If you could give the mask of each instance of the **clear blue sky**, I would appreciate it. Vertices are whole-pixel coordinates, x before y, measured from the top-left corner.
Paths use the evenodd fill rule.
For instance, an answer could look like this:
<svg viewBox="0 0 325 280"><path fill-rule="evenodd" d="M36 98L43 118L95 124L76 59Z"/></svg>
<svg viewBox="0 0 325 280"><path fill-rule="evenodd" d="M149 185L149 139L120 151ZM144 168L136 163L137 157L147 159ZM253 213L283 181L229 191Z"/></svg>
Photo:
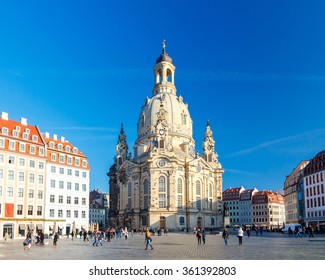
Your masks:
<svg viewBox="0 0 325 280"><path fill-rule="evenodd" d="M106 174L112 164L120 126L123 121L130 151L135 141L138 115L146 97L150 96L154 84L153 71L155 60L160 54L162 39L166 39L168 52L176 67L175 81L178 95L182 95L189 108L192 119L197 150L201 152L206 120L210 120L219 159L225 170L223 188L243 186L247 188L271 189L276 190L282 187L285 179L301 160L307 160L325 148L325 30L325 1L317 1L110 1L13 1L2 1L0 8L0 111L8 112L10 119L19 121L21 116L27 118L29 124L38 125L41 131L63 136L82 151L88 158L91 168L91 189L97 188L108 192L108 178Z"/></svg>

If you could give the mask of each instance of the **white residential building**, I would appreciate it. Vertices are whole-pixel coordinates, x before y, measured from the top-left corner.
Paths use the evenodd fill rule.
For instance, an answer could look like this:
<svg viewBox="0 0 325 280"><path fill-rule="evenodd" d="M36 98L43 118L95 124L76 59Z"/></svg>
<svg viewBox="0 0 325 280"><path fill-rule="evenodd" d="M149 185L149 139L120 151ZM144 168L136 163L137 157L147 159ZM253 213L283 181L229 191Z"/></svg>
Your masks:
<svg viewBox="0 0 325 280"><path fill-rule="evenodd" d="M63 137L59 138L55 135L50 138L49 134L45 133L44 138L47 148L47 154L48 158L46 183L47 187L45 205L45 224L44 233L50 235L57 231L62 235L70 234L73 230L76 233L83 229L88 230L89 212L89 168L87 159L79 150L64 139Z"/></svg>

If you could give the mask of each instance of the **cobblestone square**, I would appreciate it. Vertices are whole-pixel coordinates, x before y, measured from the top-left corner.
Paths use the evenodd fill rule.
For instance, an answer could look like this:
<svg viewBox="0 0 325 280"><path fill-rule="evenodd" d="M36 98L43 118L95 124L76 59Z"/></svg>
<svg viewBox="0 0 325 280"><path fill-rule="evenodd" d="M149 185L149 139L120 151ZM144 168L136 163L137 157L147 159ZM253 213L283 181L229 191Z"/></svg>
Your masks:
<svg viewBox="0 0 325 280"><path fill-rule="evenodd" d="M75 237L73 241L69 238L63 238L59 239L57 248L52 247L52 239L45 239L46 245L42 246L33 244L30 250L23 250L22 239L17 239L6 244L0 243L0 260L325 260L325 235L319 235L314 238L302 237L304 238L290 238L286 235L279 233L273 233L265 232L262 237L253 235L249 238L244 236L242 247L238 245L238 239L234 232L230 237L228 245L225 246L220 234L207 234L206 243L198 246L196 236L192 233L171 233L161 236L153 235L153 250L144 250L145 246L144 235L136 234L130 237L126 240L123 238L114 238L109 242L104 241L102 246L92 246L93 240L85 241Z"/></svg>

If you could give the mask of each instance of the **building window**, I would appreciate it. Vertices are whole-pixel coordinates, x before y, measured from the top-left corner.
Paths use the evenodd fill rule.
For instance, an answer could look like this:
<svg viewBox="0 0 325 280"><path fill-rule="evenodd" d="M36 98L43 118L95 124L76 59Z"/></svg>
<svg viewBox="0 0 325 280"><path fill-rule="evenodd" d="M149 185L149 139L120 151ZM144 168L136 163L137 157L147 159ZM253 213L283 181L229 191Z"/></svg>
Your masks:
<svg viewBox="0 0 325 280"><path fill-rule="evenodd" d="M61 195L59 195L59 198L58 203L62 204L63 202L63 196Z"/></svg>
<svg viewBox="0 0 325 280"><path fill-rule="evenodd" d="M19 166L25 166L25 159L23 158L19 158Z"/></svg>
<svg viewBox="0 0 325 280"><path fill-rule="evenodd" d="M34 146L30 146L30 152L31 154L35 154L36 150Z"/></svg>
<svg viewBox="0 0 325 280"><path fill-rule="evenodd" d="M166 208L166 194L159 194L159 208Z"/></svg>
<svg viewBox="0 0 325 280"><path fill-rule="evenodd" d="M59 174L62 174L63 176L64 172L64 168L60 167L59 170Z"/></svg>
<svg viewBox="0 0 325 280"><path fill-rule="evenodd" d="M34 190L32 189L28 189L28 198L34 198Z"/></svg>
<svg viewBox="0 0 325 280"><path fill-rule="evenodd" d="M60 209L58 211L58 217L61 218L63 217L63 211L64 210Z"/></svg>
<svg viewBox="0 0 325 280"><path fill-rule="evenodd" d="M185 224L185 218L184 217L180 217L179 220L179 222L180 226L186 225Z"/></svg>
<svg viewBox="0 0 325 280"><path fill-rule="evenodd" d="M64 189L64 181L59 181L59 187L60 189Z"/></svg>
<svg viewBox="0 0 325 280"><path fill-rule="evenodd" d="M24 180L24 172L19 172L18 176L18 180L21 182L25 181ZM1 175L0 177L1 179Z"/></svg>
<svg viewBox="0 0 325 280"><path fill-rule="evenodd" d="M37 216L42 216L42 206L37 206Z"/></svg>
<svg viewBox="0 0 325 280"><path fill-rule="evenodd" d="M18 188L18 197L23 197L24 195L24 189L22 188Z"/></svg>
<svg viewBox="0 0 325 280"><path fill-rule="evenodd" d="M19 145L19 151L21 152L25 152L25 144L21 143Z"/></svg>
<svg viewBox="0 0 325 280"><path fill-rule="evenodd" d="M166 192L166 178L164 176L160 176L162 177L159 177L159 192Z"/></svg>
<svg viewBox="0 0 325 280"><path fill-rule="evenodd" d="M55 203L55 195L52 195L51 193L50 198L50 203Z"/></svg>
<svg viewBox="0 0 325 280"><path fill-rule="evenodd" d="M86 205L86 198L82 198L82 205Z"/></svg>
<svg viewBox="0 0 325 280"><path fill-rule="evenodd" d="M86 192L87 191L87 187L86 184L82 184L82 191Z"/></svg>
<svg viewBox="0 0 325 280"><path fill-rule="evenodd" d="M196 208L199 210L201 210L201 183L198 179L196 182Z"/></svg>
<svg viewBox="0 0 325 280"><path fill-rule="evenodd" d="M144 209L148 209L149 205L149 181L146 179L145 179L143 184L144 188Z"/></svg>
<svg viewBox="0 0 325 280"><path fill-rule="evenodd" d="M67 196L67 204L71 204L71 196Z"/></svg>
<svg viewBox="0 0 325 280"><path fill-rule="evenodd" d="M81 214L83 215L81 215L84 220L86 217L86 211L82 211Z"/></svg>
<svg viewBox="0 0 325 280"><path fill-rule="evenodd" d="M78 211L76 209L74 212L74 218L78 218Z"/></svg>
<svg viewBox="0 0 325 280"><path fill-rule="evenodd" d="M77 170L75 170L75 176L78 177L79 177L79 171Z"/></svg>
<svg viewBox="0 0 325 280"><path fill-rule="evenodd" d="M55 166L51 166L51 173L56 173L56 167Z"/></svg>
<svg viewBox="0 0 325 280"><path fill-rule="evenodd" d="M11 164L15 164L15 157L11 156L9 156L9 158L8 163Z"/></svg>
<svg viewBox="0 0 325 280"><path fill-rule="evenodd" d="M43 184L44 183L44 179L43 175L38 175L38 182L39 184Z"/></svg>
<svg viewBox="0 0 325 280"><path fill-rule="evenodd" d="M23 205L17 205L17 215L23 215Z"/></svg>
<svg viewBox="0 0 325 280"><path fill-rule="evenodd" d="M13 187L8 187L7 190L7 197L13 197Z"/></svg>
<svg viewBox="0 0 325 280"><path fill-rule="evenodd" d="M79 204L79 199L80 198L76 197L74 199L74 204L77 205Z"/></svg>
<svg viewBox="0 0 325 280"><path fill-rule="evenodd" d="M43 199L43 191L42 190L38 190L38 194L37 192L38 196L38 199Z"/></svg>
<svg viewBox="0 0 325 280"><path fill-rule="evenodd" d="M64 155L59 155L59 161L60 163L64 163Z"/></svg>
<svg viewBox="0 0 325 280"><path fill-rule="evenodd" d="M50 217L53 218L54 216L54 209L50 209Z"/></svg>
<svg viewBox="0 0 325 280"><path fill-rule="evenodd" d="M34 174L30 173L29 176L29 181L30 183L34 183Z"/></svg>
<svg viewBox="0 0 325 280"><path fill-rule="evenodd" d="M71 218L71 210L67 210L66 212L66 216L67 218Z"/></svg>
<svg viewBox="0 0 325 280"><path fill-rule="evenodd" d="M71 182L67 182L67 189L70 190L71 190L72 186L72 183Z"/></svg>
<svg viewBox="0 0 325 280"><path fill-rule="evenodd" d="M51 179L50 184L51 188L55 188L55 180L53 179Z"/></svg>
<svg viewBox="0 0 325 280"><path fill-rule="evenodd" d="M28 215L33 215L33 206L32 205L28 205Z"/></svg>

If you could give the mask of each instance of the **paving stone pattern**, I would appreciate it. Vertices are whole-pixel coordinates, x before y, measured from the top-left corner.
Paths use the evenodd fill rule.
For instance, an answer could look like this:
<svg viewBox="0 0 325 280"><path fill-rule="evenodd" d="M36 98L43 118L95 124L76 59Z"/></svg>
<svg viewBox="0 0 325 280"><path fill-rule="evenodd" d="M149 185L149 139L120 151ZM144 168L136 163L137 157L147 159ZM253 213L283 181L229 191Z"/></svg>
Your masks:
<svg viewBox="0 0 325 280"><path fill-rule="evenodd" d="M52 247L52 239L45 239L46 245L42 246L33 244L31 250L23 250L22 239L17 239L6 244L0 243L0 260L147 260L228 260L325 260L325 236L321 235L311 238L306 237L300 238L290 238L286 235L279 233L270 233L266 232L261 236L256 236L253 234L250 238L244 237L242 246L238 246L238 239L234 232L230 237L228 245L226 247L220 234L208 234L206 240L206 244L198 245L196 237L193 233L168 233L168 235L158 236L153 236L153 249L144 250L145 246L144 235L137 234L130 236L126 241L124 238L118 239L114 238L109 242L103 242L103 246L92 246L93 240L85 241L75 238L72 242L71 238L60 238L56 248Z"/></svg>

